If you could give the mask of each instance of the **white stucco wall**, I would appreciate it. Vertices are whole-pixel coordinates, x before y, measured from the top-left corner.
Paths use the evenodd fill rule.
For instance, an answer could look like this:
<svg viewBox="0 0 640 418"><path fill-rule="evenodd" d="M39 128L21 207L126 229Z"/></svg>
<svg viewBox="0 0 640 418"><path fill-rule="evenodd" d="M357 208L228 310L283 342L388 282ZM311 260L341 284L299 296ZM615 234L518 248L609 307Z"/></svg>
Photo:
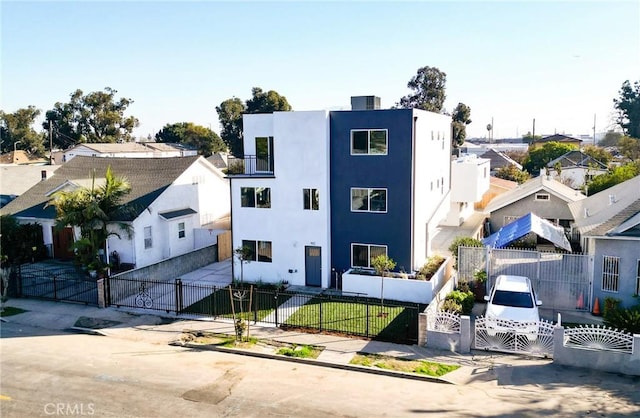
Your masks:
<svg viewBox="0 0 640 418"><path fill-rule="evenodd" d="M466 156L458 158L451 163L451 200L455 202L466 202L473 203L481 200L485 192L489 190L490 182L490 159L478 158L474 156Z"/></svg>
<svg viewBox="0 0 640 418"><path fill-rule="evenodd" d="M117 250L120 255L121 262L132 263L139 267L146 266L168 258L183 254L197 248L194 229L202 227L202 219L220 217L230 212L228 180L210 163L201 157L181 175L145 210L133 221L134 235L131 239L112 237L109 240L110 251ZM198 213L165 220L160 214L166 212L190 208ZM152 234L152 248L144 249L144 230L146 226L151 226ZM178 239L178 225L181 221L185 223L185 238Z"/></svg>
<svg viewBox="0 0 640 418"><path fill-rule="evenodd" d="M431 233L445 216L449 209L450 184L451 120L449 116L437 114L420 110L414 110L414 118L417 116L415 136L415 181L414 214L414 269L421 267L431 252L429 242Z"/></svg>
<svg viewBox="0 0 640 418"><path fill-rule="evenodd" d="M274 178L235 178L231 180L233 210L232 214L233 248L241 247L243 240L272 241L272 262L253 262L243 265L244 280L271 282L286 280L293 285L305 285L305 246L317 246L321 248L322 266L322 287L328 287L330 278L329 218L330 214L329 199L329 128L328 111L305 111L301 112L277 112L267 115L244 115L244 149L246 155L255 155L255 137L274 136ZM271 208L241 208L240 187L271 187ZM303 192L304 188L319 189L319 210L303 210ZM240 264L234 259L234 276L240 278Z"/></svg>

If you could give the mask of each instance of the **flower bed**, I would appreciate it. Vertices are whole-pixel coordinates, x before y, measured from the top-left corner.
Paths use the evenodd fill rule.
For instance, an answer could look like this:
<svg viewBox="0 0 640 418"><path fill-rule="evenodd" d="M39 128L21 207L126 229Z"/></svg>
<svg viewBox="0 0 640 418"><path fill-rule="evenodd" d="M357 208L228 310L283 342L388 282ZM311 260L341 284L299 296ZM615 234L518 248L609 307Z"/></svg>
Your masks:
<svg viewBox="0 0 640 418"><path fill-rule="evenodd" d="M435 294L449 277L449 267L451 263L452 259L447 259L440 267L430 280L422 280L418 279L416 274L398 273L393 272L384 277L384 299L425 304L429 304ZM355 268L346 271L342 276L342 288L343 292L357 293L376 298L381 298L382 277L377 275L376 272L370 269Z"/></svg>

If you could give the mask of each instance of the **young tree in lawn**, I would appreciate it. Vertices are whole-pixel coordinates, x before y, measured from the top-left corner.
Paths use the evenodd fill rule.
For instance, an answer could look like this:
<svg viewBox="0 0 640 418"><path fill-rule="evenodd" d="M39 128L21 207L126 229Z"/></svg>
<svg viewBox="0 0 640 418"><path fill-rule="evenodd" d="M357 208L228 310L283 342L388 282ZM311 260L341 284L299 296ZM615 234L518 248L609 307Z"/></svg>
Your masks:
<svg viewBox="0 0 640 418"><path fill-rule="evenodd" d="M250 262L255 260L255 253L254 249L248 246L240 246L234 250L234 255L238 258L240 262L241 272L240 282L243 283L243 265Z"/></svg>
<svg viewBox="0 0 640 418"><path fill-rule="evenodd" d="M371 260L371 264L374 268L376 272L381 278L381 307L384 303L384 278L387 273L395 268L396 264L394 260L390 258L386 255L378 255Z"/></svg>

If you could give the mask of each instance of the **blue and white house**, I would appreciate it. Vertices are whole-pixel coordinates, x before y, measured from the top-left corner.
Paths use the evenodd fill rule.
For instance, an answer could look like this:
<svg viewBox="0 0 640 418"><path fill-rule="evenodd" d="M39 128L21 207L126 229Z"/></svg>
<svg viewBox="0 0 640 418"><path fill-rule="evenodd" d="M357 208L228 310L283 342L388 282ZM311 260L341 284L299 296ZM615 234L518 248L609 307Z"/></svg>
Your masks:
<svg viewBox="0 0 640 418"><path fill-rule="evenodd" d="M233 248L250 247L250 261L242 266L244 280L270 282L287 281L292 285L327 287L334 285L332 272L342 272L352 267L370 267L372 257L386 253L397 262L397 268L409 271L421 267L430 254L429 235L449 211L451 144L450 117L420 110L406 109L372 110L280 112L243 115L245 158L229 161L231 191ZM240 261L234 258L234 277L240 278Z"/></svg>

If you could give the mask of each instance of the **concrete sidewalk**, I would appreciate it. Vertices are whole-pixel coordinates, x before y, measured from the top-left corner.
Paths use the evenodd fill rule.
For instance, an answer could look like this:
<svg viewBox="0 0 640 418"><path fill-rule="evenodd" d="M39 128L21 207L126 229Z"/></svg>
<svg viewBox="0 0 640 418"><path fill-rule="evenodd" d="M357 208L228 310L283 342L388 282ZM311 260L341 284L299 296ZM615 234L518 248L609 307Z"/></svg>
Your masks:
<svg viewBox="0 0 640 418"><path fill-rule="evenodd" d="M459 369L444 376L440 380L458 385L497 384L500 374L512 378L513 370L519 366L526 366L527 374L534 378L539 374L541 380L550 381L549 373L557 373L558 367L553 367L552 360L488 352L475 352L465 355L447 351L435 350L415 345L405 345L341 336L285 330L272 326L251 324L250 336L290 343L322 346L324 349L317 362L343 368L363 369L349 364L354 355L360 352L392 356L407 359L421 359L443 363L461 365ZM180 340L184 331L196 331L234 335L234 326L231 320L189 319L168 314L138 310L125 310L121 308L103 308L30 299L10 299L6 305L28 311L2 319L7 322L38 328L52 335L68 332L74 330L130 340L159 344L167 344Z"/></svg>

